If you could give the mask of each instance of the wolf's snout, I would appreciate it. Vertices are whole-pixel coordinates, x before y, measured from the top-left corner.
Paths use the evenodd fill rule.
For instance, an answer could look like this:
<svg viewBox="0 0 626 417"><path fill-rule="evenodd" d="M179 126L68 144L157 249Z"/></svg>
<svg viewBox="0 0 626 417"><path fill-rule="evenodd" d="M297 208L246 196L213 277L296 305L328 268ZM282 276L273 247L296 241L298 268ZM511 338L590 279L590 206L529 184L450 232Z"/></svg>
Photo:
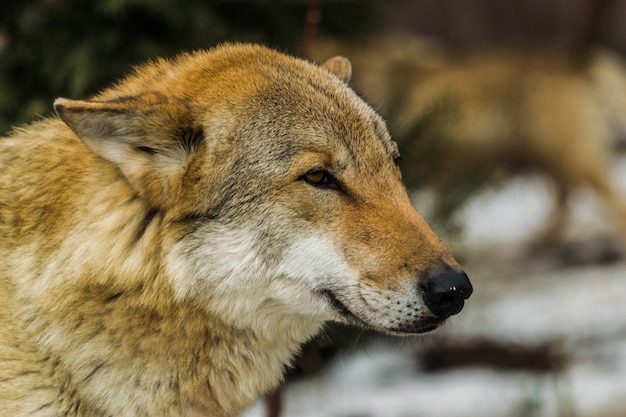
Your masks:
<svg viewBox="0 0 626 417"><path fill-rule="evenodd" d="M465 272L446 269L435 274L426 281L421 286L425 303L435 316L441 318L445 318L459 313L462 309L464 305L464 301L470 297L473 291L473 288Z"/></svg>

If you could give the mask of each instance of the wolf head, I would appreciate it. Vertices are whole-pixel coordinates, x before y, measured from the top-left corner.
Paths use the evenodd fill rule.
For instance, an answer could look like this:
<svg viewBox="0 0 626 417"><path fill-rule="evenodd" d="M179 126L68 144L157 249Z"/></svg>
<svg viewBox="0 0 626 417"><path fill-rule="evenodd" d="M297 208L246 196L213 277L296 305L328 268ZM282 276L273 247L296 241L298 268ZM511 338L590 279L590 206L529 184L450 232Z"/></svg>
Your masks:
<svg viewBox="0 0 626 417"><path fill-rule="evenodd" d="M188 301L238 327L264 329L282 320L342 321L392 333L416 333L432 330L449 316L459 312L473 288L446 247L413 208L403 186L398 165L399 153L381 118L347 86L351 67L345 58L335 58L320 66L258 46L226 45L210 51L184 55L170 61L162 60L140 67L122 82L88 101L58 99L54 105L59 116L90 149L116 168L161 224L163 263L160 268L178 299Z"/></svg>

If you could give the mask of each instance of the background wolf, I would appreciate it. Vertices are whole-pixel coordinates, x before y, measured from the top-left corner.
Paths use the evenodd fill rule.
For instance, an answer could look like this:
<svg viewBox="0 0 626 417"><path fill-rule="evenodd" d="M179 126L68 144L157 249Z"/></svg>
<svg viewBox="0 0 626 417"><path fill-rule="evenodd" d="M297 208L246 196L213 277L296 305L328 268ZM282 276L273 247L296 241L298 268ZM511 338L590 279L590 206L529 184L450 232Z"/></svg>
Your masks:
<svg viewBox="0 0 626 417"><path fill-rule="evenodd" d="M351 66L345 58L330 59L323 68L258 46L236 44L147 64L116 85L87 101L59 99L54 105L59 116L19 129L0 143L0 411L6 416L233 416L249 405L257 396L276 385L295 351L328 320L355 324L394 334L427 332L460 311L473 288L448 251L412 207L401 182L397 146L392 142L380 117L346 86Z"/></svg>

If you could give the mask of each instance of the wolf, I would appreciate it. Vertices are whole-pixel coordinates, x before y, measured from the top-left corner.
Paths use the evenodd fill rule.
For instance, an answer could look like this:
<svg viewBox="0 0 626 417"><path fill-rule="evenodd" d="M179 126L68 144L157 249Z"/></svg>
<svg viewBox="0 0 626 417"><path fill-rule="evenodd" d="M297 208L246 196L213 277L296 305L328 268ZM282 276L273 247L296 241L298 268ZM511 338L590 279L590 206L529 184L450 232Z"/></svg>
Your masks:
<svg viewBox="0 0 626 417"><path fill-rule="evenodd" d="M235 416L279 383L294 354L330 320L397 335L429 332L460 311L474 289L450 252L411 205L400 177L398 148L389 135L383 120L347 85L352 69L347 58L335 57L319 65L257 45L225 44L214 48L147 63L111 87L87 100L56 99L54 106L57 115L16 130L0 142L0 411L6 416L219 416Z"/></svg>

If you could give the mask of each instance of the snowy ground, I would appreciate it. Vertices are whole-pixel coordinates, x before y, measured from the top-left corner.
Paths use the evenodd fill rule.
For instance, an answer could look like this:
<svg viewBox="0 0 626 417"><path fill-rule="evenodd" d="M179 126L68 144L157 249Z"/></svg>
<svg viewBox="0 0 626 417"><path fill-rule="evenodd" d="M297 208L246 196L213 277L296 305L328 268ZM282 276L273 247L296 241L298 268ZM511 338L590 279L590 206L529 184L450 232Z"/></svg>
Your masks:
<svg viewBox="0 0 626 417"><path fill-rule="evenodd" d="M475 293L462 313L433 335L401 342L381 339L336 359L320 374L290 383L284 391L283 417L621 417L626 416L626 260L605 264L567 265L542 259L521 261L520 243L527 241L539 230L550 209L550 190L540 178L516 180L502 190L471 203L464 212L467 225L463 246L472 248L465 265L475 287ZM480 338L530 346L556 342L570 360L563 371L543 373L497 370L475 366L428 373L421 370L417 353L425 346L444 340L464 340ZM582 192L573 203L574 218L570 233L573 240L582 241L587 237L615 234L613 222L591 195ZM616 180L626 190L626 163L622 161L615 169ZM245 417L259 417L264 415L262 404L256 404Z"/></svg>

